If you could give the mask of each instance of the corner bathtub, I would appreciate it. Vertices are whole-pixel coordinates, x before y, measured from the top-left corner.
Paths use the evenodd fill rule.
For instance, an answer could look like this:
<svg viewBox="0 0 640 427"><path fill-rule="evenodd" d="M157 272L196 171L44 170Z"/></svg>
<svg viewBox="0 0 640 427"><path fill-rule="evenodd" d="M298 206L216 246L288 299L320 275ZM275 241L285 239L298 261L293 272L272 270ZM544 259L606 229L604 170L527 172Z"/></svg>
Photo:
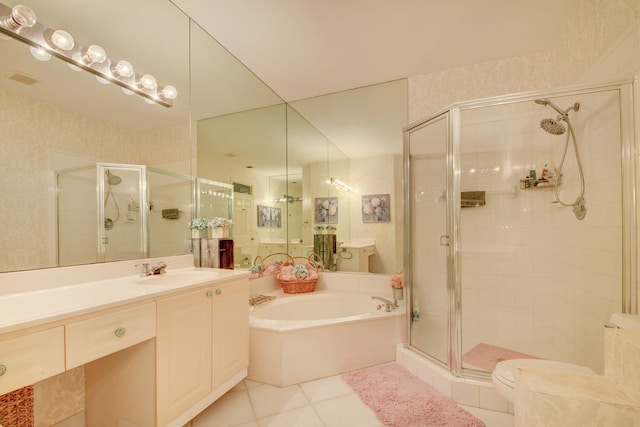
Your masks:
<svg viewBox="0 0 640 427"><path fill-rule="evenodd" d="M250 308L250 360L248 374L249 379L278 386L284 386L335 375L395 360L396 345L402 341L404 303L391 312L386 312L384 307L378 310L379 301L370 299L372 295L381 295L377 293L347 292L333 292L325 290L311 293L287 295L280 291L270 293L275 299ZM388 300L393 298L384 295Z"/></svg>

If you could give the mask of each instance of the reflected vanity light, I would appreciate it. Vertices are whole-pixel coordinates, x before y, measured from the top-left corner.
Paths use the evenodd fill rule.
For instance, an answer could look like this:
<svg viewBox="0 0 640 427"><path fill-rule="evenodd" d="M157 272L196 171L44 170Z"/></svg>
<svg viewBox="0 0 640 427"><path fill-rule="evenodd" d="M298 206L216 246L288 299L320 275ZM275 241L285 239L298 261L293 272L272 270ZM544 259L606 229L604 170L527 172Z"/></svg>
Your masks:
<svg viewBox="0 0 640 427"><path fill-rule="evenodd" d="M52 56L56 56L66 62L73 70L85 70L95 75L100 82L111 82L121 87L125 93L135 93L151 104L159 104L170 108L173 104L173 100L177 98L177 91L174 86L168 85L160 87L154 76L145 73L139 76L135 73L134 68L129 62L122 60L116 62L108 58L104 49L98 45L92 44L87 47L78 42L67 32L63 30L54 30L37 21L36 15L29 7L22 5L17 5L13 7L0 3L0 34L9 36L19 40L29 45L32 55L40 61L46 61Z"/></svg>
<svg viewBox="0 0 640 427"><path fill-rule="evenodd" d="M326 182L330 185L338 189L349 192L352 191L352 187L338 179L332 177Z"/></svg>

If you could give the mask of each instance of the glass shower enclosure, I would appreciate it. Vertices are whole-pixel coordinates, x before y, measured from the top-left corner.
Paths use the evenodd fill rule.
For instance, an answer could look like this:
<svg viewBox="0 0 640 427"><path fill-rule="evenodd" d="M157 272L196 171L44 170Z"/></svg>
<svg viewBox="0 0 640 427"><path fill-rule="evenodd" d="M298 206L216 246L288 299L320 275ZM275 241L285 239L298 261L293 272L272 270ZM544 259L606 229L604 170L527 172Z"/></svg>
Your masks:
<svg viewBox="0 0 640 427"><path fill-rule="evenodd" d="M186 224L190 218L192 177L156 168L139 165L108 163L97 163L89 166L56 171L56 197L57 265L62 266L172 255L189 252L185 241L191 236Z"/></svg>
<svg viewBox="0 0 640 427"><path fill-rule="evenodd" d="M633 156L632 89L629 83L567 88L545 93L520 94L459 103L406 127L404 132L405 202L405 270L411 314L407 326L408 347L458 376L487 378L497 362L505 358L531 356L580 364L601 372L603 368L603 327L612 313L635 310L636 247L635 165ZM580 219L573 204L584 193L584 217Z"/></svg>

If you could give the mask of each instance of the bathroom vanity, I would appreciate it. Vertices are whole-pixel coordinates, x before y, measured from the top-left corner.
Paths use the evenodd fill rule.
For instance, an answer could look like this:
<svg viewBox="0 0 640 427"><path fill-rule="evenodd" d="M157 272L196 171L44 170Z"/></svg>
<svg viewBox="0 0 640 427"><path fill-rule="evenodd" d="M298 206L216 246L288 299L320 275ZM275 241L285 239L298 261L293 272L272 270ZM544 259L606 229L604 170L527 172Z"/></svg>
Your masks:
<svg viewBox="0 0 640 427"><path fill-rule="evenodd" d="M47 287L40 283L19 292L10 292L17 284L0 283L0 395L35 383L79 366L85 366L85 409L87 426L182 426L246 376L248 363L248 280L246 272L186 267L172 268L170 263L167 274L142 278L138 276L109 277L99 281L61 285L57 276L48 281L58 285ZM123 262L111 268L129 272L133 262ZM100 266L83 266L77 276L81 279L87 268L105 269Z"/></svg>

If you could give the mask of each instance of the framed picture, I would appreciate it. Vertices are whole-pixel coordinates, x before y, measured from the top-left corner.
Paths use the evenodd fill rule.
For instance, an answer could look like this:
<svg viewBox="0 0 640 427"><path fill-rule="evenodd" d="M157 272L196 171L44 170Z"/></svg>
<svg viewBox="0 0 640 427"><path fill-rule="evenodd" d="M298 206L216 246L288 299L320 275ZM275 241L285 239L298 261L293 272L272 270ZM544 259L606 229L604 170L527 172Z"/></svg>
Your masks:
<svg viewBox="0 0 640 427"><path fill-rule="evenodd" d="M282 212L281 208L259 205L257 205L257 227L274 227L278 228L282 227Z"/></svg>
<svg viewBox="0 0 640 427"><path fill-rule="evenodd" d="M362 219L363 223L380 222L390 222L390 194L376 194L372 195L362 195Z"/></svg>
<svg viewBox="0 0 640 427"><path fill-rule="evenodd" d="M338 197L329 197L327 198L315 198L314 208L315 212L315 223L338 223Z"/></svg>
<svg viewBox="0 0 640 427"><path fill-rule="evenodd" d="M282 214L281 208L276 207L272 207L271 210L271 223L270 227L274 228L281 228L282 226L282 217L281 212Z"/></svg>

